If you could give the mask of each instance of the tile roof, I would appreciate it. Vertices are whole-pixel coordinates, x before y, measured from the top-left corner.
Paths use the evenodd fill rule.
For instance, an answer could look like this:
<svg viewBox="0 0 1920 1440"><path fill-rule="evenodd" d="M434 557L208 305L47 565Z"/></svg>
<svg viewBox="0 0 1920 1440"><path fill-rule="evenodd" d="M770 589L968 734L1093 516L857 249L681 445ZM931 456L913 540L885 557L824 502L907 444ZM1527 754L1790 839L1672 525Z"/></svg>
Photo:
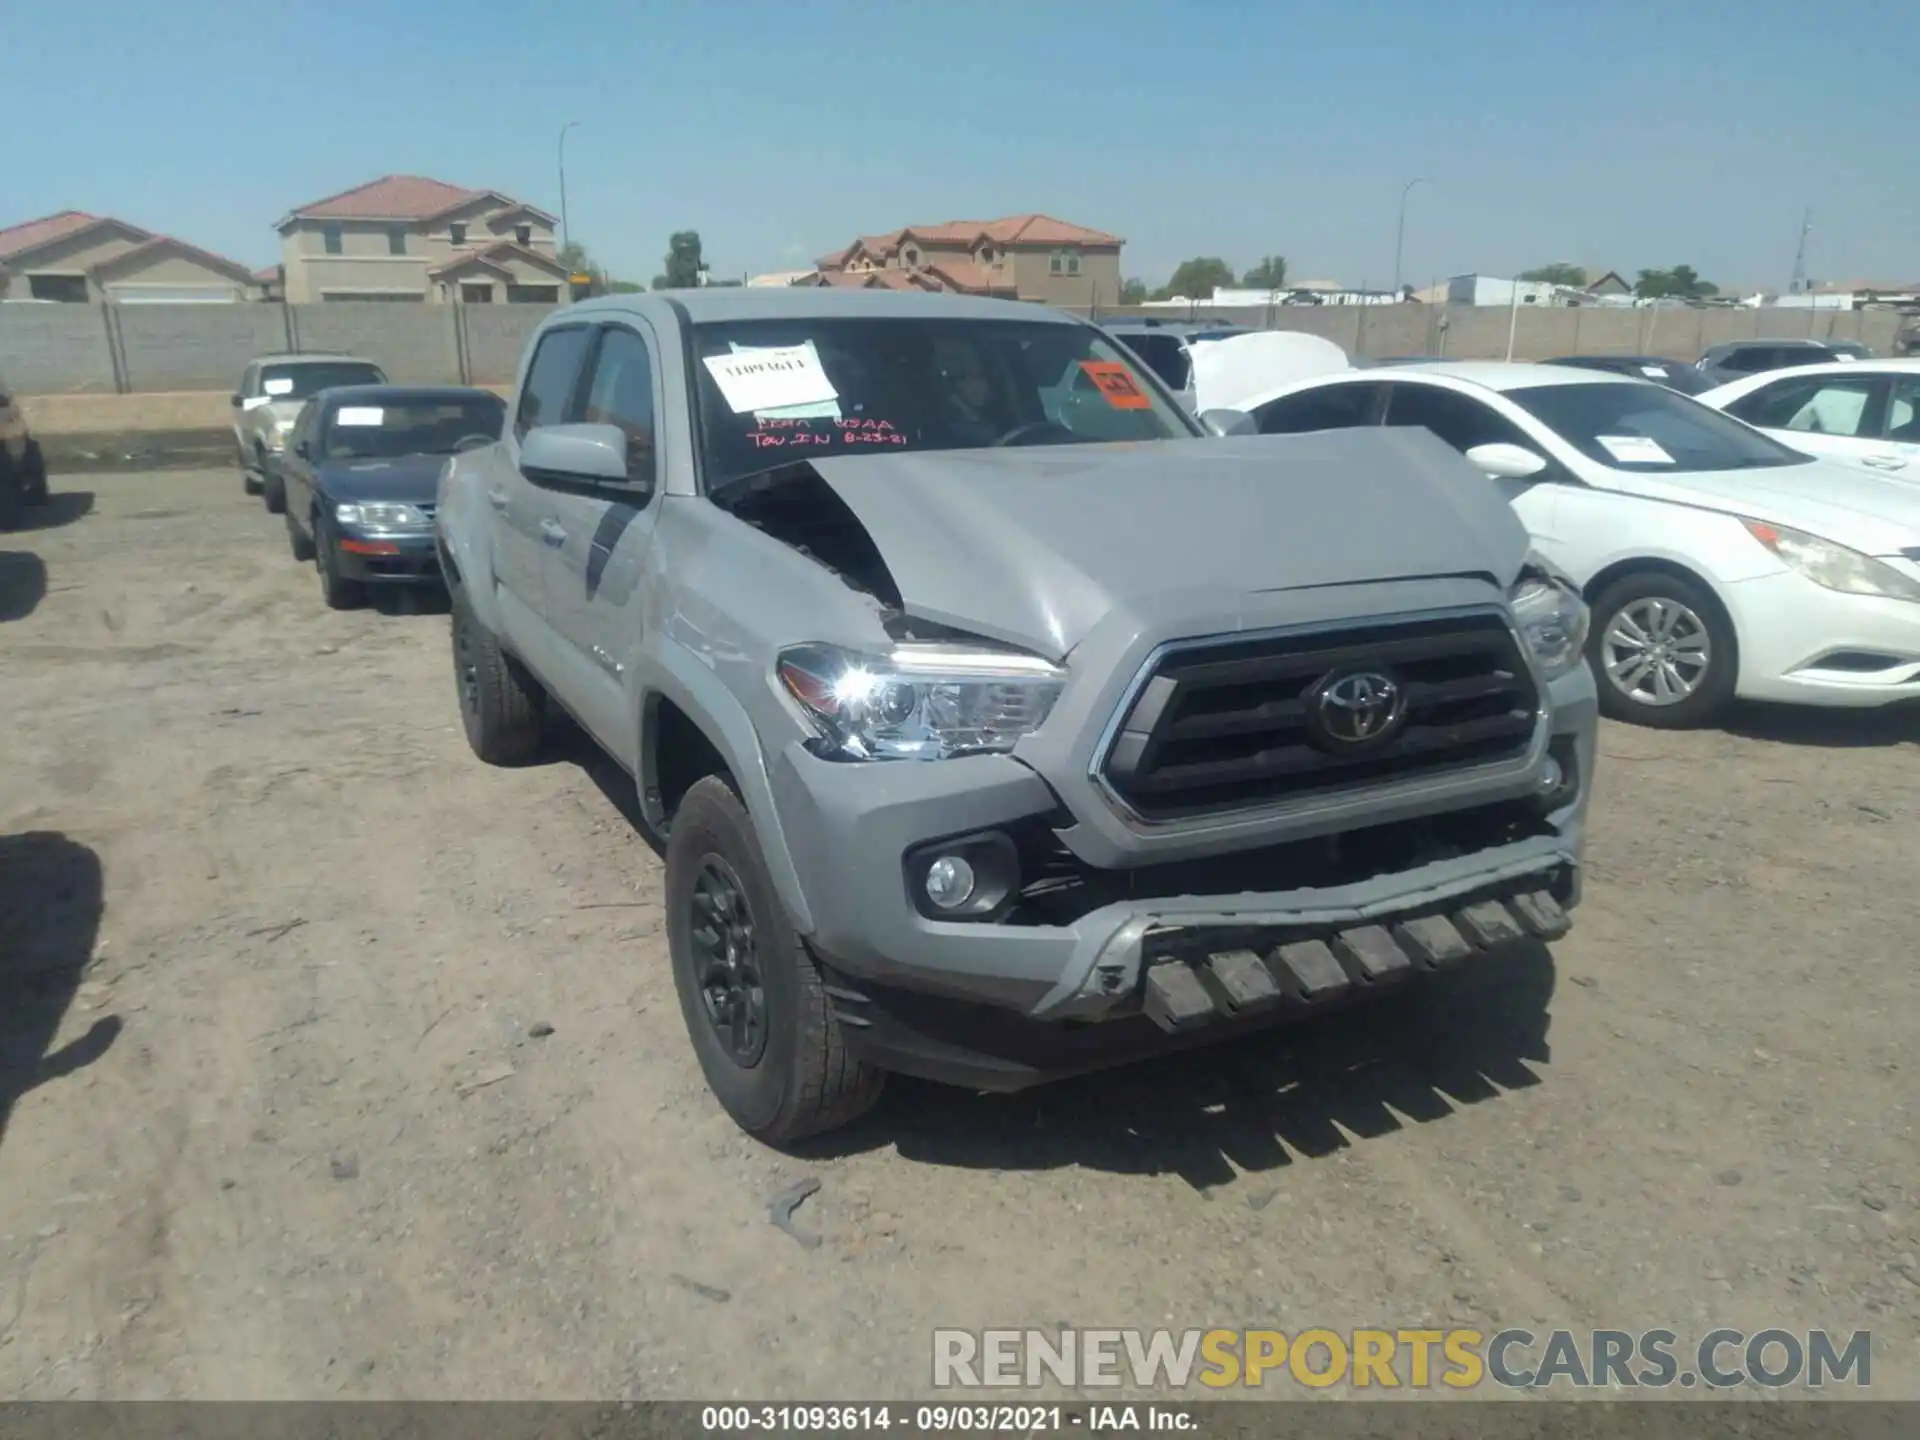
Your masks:
<svg viewBox="0 0 1920 1440"><path fill-rule="evenodd" d="M369 183L290 209L286 219L426 219L475 198L498 192L468 189L427 177L389 174Z"/></svg>
<svg viewBox="0 0 1920 1440"><path fill-rule="evenodd" d="M122 222L80 211L69 210L0 229L0 258L10 258L103 223L118 223L144 237L151 233Z"/></svg>
<svg viewBox="0 0 1920 1440"><path fill-rule="evenodd" d="M481 249L462 252L427 271L431 277L451 272L471 263L479 263L503 271L502 261L516 257L525 259L560 274L566 274L566 267L555 257L519 245L511 241L498 241Z"/></svg>
<svg viewBox="0 0 1920 1440"><path fill-rule="evenodd" d="M913 225L881 234L860 236L854 244L819 258L818 263L823 271L843 267L856 248L882 258L892 256L908 237L927 244L970 246L983 239L1001 245L1052 245L1119 246L1124 243L1118 236L1065 222L1044 214L1033 213L992 220L954 220L925 225Z"/></svg>
<svg viewBox="0 0 1920 1440"><path fill-rule="evenodd" d="M262 283L279 282L282 278L282 266L278 263L259 268L253 272L251 277L255 282Z"/></svg>
<svg viewBox="0 0 1920 1440"><path fill-rule="evenodd" d="M93 272L100 273L121 268L130 260L157 249L171 249L182 252L235 279L253 280L256 276L240 263L167 235L154 234L125 251L93 266Z"/></svg>
<svg viewBox="0 0 1920 1440"><path fill-rule="evenodd" d="M949 261L941 260L928 264L927 270L956 289L972 293L987 294L997 291L1011 292L1016 288L1011 279L994 273L991 269L972 261Z"/></svg>

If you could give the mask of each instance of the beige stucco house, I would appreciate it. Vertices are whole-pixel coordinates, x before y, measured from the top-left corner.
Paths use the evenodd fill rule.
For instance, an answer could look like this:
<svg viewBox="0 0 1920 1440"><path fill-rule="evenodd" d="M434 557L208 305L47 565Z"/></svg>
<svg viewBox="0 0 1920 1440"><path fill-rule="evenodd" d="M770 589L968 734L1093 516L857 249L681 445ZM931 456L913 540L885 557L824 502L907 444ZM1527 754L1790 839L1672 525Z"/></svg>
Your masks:
<svg viewBox="0 0 1920 1440"><path fill-rule="evenodd" d="M843 287L961 292L1067 305L1116 305L1121 285L1119 237L1036 213L988 221L954 221L905 228L881 235L862 236L848 246L818 260L813 284Z"/></svg>
<svg viewBox="0 0 1920 1440"><path fill-rule="evenodd" d="M115 218L70 210L0 229L0 264L10 275L9 298L74 303L120 302L231 303L251 298L251 274L245 266L172 237L155 233Z"/></svg>
<svg viewBox="0 0 1920 1440"><path fill-rule="evenodd" d="M561 303L566 300L568 272L556 254L553 215L496 191L468 189L425 177L392 175L293 209L275 225L282 240L282 284L287 302L382 301L437 303Z"/></svg>

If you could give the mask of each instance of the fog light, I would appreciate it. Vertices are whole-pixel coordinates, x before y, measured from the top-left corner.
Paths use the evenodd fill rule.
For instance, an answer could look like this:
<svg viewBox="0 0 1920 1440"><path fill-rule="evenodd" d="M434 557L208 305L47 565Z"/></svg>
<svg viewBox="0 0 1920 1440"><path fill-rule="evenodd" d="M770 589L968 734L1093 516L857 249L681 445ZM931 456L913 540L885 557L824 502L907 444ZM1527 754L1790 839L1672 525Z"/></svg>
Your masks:
<svg viewBox="0 0 1920 1440"><path fill-rule="evenodd" d="M1551 794L1559 789L1563 782L1564 773L1558 760L1550 755L1544 759L1540 773L1538 784L1541 793Z"/></svg>
<svg viewBox="0 0 1920 1440"><path fill-rule="evenodd" d="M966 904L973 896L976 882L974 869L966 859L951 854L935 859L927 870L924 883L927 895L934 905L944 910L956 909Z"/></svg>

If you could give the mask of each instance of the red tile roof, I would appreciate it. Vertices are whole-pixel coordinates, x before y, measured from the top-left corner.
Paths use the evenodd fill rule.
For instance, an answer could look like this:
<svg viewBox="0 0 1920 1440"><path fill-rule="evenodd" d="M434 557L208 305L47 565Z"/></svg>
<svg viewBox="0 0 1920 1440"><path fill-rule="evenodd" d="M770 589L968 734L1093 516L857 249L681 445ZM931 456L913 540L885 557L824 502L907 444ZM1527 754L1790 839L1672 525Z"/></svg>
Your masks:
<svg viewBox="0 0 1920 1440"><path fill-rule="evenodd" d="M1119 246L1124 243L1119 237L1036 213L985 221L967 220L948 221L929 225L913 225L892 232L858 237L855 245L820 260L823 269L843 264L856 246L878 257L891 256L908 237L927 244L971 247L981 239L1005 246L1052 245Z"/></svg>
<svg viewBox="0 0 1920 1440"><path fill-rule="evenodd" d="M940 260L928 264L926 270L957 290L979 294L988 294L998 291L1011 293L1017 288L1010 278L996 274L989 268L972 261L952 261Z"/></svg>
<svg viewBox="0 0 1920 1440"><path fill-rule="evenodd" d="M9 258L104 223L117 223L143 237L151 234L138 227L81 211L69 210L45 217L20 223L0 230L0 259Z"/></svg>
<svg viewBox="0 0 1920 1440"><path fill-rule="evenodd" d="M259 283L276 283L282 280L282 266L277 263L260 268L252 273L251 279Z"/></svg>
<svg viewBox="0 0 1920 1440"><path fill-rule="evenodd" d="M474 190L421 176L389 175L342 192L291 209L286 218L329 219L426 219L475 198L498 192Z"/></svg>

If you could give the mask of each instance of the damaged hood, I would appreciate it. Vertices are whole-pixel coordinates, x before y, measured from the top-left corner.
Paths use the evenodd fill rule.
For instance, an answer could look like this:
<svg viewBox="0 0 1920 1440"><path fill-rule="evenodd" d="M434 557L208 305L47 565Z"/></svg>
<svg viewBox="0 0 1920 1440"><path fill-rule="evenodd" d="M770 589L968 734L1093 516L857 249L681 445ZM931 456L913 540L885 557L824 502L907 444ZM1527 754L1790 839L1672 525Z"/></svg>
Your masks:
<svg viewBox="0 0 1920 1440"><path fill-rule="evenodd" d="M813 468L852 510L877 545L910 615L1061 659L1108 613L1146 595L1190 594L1195 611L1241 607L1254 595L1332 585L1483 573L1504 587L1517 576L1529 546L1524 528L1496 486L1425 430L1381 428L1291 436L857 456L812 460Z"/></svg>

